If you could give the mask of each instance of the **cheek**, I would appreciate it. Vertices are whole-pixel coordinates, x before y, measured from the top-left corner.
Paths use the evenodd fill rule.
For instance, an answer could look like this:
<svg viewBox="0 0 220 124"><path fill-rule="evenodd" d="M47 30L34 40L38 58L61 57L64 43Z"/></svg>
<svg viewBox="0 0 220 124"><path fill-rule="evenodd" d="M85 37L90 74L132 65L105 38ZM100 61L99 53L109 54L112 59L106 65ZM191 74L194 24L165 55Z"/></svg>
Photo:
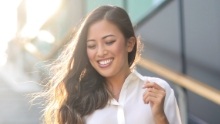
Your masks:
<svg viewBox="0 0 220 124"><path fill-rule="evenodd" d="M124 43L123 42L118 44L116 44L118 45L114 47L114 51L116 55L120 55L119 54L124 56L125 52L126 52L126 48Z"/></svg>
<svg viewBox="0 0 220 124"><path fill-rule="evenodd" d="M94 51L90 50L87 50L87 54L89 61L92 61L93 60L95 55Z"/></svg>

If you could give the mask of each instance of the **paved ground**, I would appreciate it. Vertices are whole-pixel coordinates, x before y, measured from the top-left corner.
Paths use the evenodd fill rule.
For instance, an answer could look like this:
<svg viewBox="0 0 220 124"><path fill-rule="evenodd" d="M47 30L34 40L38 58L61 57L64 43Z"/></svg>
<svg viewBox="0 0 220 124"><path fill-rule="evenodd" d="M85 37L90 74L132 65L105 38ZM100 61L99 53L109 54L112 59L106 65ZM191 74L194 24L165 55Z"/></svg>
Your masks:
<svg viewBox="0 0 220 124"><path fill-rule="evenodd" d="M1 67L0 70L0 124L41 124L40 120L42 107L39 106L41 105L31 105L30 103L30 99L26 96L29 94L36 91L38 91L41 89L34 83L29 81L29 82L21 81L26 79L24 79L25 76L17 70L18 71L13 71L8 67ZM19 78L17 77L21 78L19 80L15 80ZM16 72L20 74L13 73Z"/></svg>

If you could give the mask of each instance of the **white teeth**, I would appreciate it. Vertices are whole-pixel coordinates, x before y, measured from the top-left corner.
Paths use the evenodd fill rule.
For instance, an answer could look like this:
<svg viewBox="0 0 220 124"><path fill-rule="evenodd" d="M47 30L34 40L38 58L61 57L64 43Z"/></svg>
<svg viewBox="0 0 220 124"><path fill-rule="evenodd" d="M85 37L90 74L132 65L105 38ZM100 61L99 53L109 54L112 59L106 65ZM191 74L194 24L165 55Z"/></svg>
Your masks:
<svg viewBox="0 0 220 124"><path fill-rule="evenodd" d="M108 64L113 60L111 59L107 59L109 60L105 60L99 61L99 64L104 65Z"/></svg>

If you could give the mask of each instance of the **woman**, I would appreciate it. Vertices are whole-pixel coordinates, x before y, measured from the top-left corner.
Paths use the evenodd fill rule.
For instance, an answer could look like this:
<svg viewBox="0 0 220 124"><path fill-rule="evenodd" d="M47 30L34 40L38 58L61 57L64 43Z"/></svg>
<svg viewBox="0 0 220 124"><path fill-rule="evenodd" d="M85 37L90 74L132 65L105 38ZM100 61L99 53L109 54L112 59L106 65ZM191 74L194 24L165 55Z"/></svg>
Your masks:
<svg viewBox="0 0 220 124"><path fill-rule="evenodd" d="M132 69L138 54L138 40L135 35L130 19L126 12L121 8L113 6L101 6L90 13L85 19L78 30L78 31L67 47L57 60L57 66L53 67L53 75L50 81L50 86L47 92L48 96L48 103L44 113L45 123L70 124L144 124L169 124L180 124L180 117L173 90L170 87L166 82L158 78L146 77L141 76L139 73Z"/></svg>

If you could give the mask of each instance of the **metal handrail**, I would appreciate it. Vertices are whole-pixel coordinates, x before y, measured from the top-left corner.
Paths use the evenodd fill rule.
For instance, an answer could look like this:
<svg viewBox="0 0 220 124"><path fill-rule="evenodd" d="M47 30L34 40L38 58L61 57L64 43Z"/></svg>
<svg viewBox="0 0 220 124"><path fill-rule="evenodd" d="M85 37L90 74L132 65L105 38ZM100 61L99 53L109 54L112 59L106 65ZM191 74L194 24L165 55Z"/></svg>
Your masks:
<svg viewBox="0 0 220 124"><path fill-rule="evenodd" d="M161 76L171 81L176 84L189 90L219 105L220 105L220 92L219 90L212 87L204 83L187 76L176 72L161 65L149 59L143 58L142 57L138 63L139 66L143 67L148 70Z"/></svg>

